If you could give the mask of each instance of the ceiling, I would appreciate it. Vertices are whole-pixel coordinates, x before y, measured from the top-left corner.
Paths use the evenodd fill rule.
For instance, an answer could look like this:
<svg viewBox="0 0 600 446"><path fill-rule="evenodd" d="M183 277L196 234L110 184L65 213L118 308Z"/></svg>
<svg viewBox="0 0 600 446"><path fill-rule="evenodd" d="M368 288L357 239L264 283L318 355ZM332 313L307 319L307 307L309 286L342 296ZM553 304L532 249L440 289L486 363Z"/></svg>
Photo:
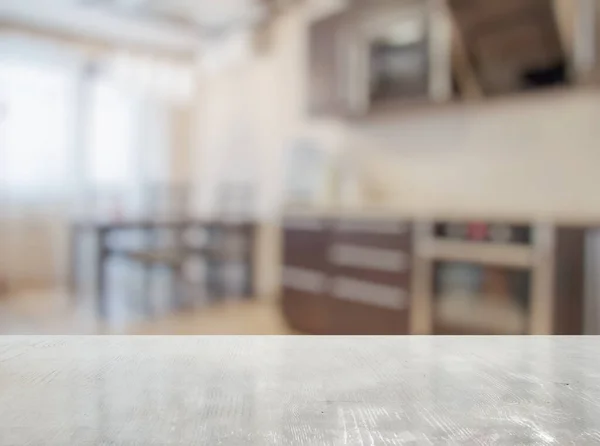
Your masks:
<svg viewBox="0 0 600 446"><path fill-rule="evenodd" d="M114 13L136 15L142 17L151 17L158 20L195 27L204 32L218 32L234 26L246 26L255 22L261 18L264 9L262 1L254 0L75 0L81 4L91 7L103 8Z"/></svg>
<svg viewBox="0 0 600 446"><path fill-rule="evenodd" d="M118 43L133 43L158 47L163 50L184 51L193 52L199 39L222 35L235 28L252 26L262 19L274 2L270 0L0 0L0 23L21 24L25 26L71 33Z"/></svg>

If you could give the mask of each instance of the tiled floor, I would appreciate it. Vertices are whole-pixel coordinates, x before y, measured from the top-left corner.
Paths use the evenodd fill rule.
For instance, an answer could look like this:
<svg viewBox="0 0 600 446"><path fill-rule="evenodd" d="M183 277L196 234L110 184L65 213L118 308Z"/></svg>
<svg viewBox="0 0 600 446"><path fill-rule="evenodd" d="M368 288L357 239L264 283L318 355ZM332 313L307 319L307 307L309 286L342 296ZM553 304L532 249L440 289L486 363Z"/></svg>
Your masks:
<svg viewBox="0 0 600 446"><path fill-rule="evenodd" d="M212 334L267 334L272 335L296 333L286 325L277 302L272 300L231 301L203 306L192 311L184 311L170 314L166 311L161 315L126 319L118 318L107 321L100 321L95 317L90 305L73 303L65 293L48 291L30 291L11 295L0 300L0 334L157 334L191 335Z"/></svg>

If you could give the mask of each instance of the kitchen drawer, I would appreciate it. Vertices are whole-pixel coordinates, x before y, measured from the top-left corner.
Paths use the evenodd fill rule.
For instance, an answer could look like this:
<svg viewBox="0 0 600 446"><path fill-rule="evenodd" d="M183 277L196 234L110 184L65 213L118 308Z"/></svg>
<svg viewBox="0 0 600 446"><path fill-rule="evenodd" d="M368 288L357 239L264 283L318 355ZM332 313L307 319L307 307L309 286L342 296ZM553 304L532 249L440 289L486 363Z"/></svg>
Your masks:
<svg viewBox="0 0 600 446"><path fill-rule="evenodd" d="M291 265L309 268L326 269L326 259L327 246L330 241L330 234L327 228L327 222L320 220L294 220L285 222L283 234L283 261L284 265Z"/></svg>
<svg viewBox="0 0 600 446"><path fill-rule="evenodd" d="M392 310L380 307L365 304L358 302L351 302L343 300L331 299L328 304L332 315L330 323L330 330L331 334L340 335L400 335L409 334L409 313L408 309L402 310Z"/></svg>
<svg viewBox="0 0 600 446"><path fill-rule="evenodd" d="M306 333L315 334L329 334L331 330L330 323L330 313L328 299L323 295L308 293L296 290L284 289L282 300L282 310L285 318L290 325L295 329Z"/></svg>
<svg viewBox="0 0 600 446"><path fill-rule="evenodd" d="M335 243L344 243L375 247L395 249L410 250L411 244L411 227L409 223L391 220L387 221L351 220L337 220L332 223L332 238Z"/></svg>

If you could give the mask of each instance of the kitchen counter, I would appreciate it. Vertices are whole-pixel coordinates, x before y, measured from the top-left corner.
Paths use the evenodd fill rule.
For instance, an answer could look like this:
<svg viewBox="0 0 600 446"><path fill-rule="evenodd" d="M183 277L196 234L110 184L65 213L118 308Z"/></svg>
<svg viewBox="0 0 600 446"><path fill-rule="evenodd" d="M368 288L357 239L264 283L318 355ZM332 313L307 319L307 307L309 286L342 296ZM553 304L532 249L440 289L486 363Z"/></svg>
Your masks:
<svg viewBox="0 0 600 446"><path fill-rule="evenodd" d="M600 442L600 338L584 337L437 337L0 337L0 445L97 445L178 445L201 444L243 445L500 444L588 444Z"/></svg>
<svg viewBox="0 0 600 446"><path fill-rule="evenodd" d="M532 212L525 213L502 211L497 209L465 211L450 208L446 209L405 209L400 207L384 206L357 206L353 207L315 206L313 207L288 207L283 214L285 219L304 218L317 218L332 219L341 218L365 220L396 219L411 221L455 221L459 222L470 221L492 221L500 223L521 224L550 224L561 226L588 228L600 227L600 214L593 212L588 213L546 212Z"/></svg>
<svg viewBox="0 0 600 446"><path fill-rule="evenodd" d="M287 320L295 329L308 333L322 335L468 334L473 335L495 334L572 335L584 333L583 321L586 308L595 308L592 294L585 295L587 225L582 221L569 226L552 219L520 219L516 216L484 217L436 214L436 218L422 216L418 218L394 213L390 210L306 209L287 213L282 226L282 307ZM452 291L442 289L443 282L481 303L480 309L489 308L493 299L510 300L517 312L510 310L502 319L497 312L486 311L495 323L491 324L489 318L477 318L474 311L449 300L448 312L440 307L439 296ZM454 279L450 271L462 265L468 267L469 283Z"/></svg>

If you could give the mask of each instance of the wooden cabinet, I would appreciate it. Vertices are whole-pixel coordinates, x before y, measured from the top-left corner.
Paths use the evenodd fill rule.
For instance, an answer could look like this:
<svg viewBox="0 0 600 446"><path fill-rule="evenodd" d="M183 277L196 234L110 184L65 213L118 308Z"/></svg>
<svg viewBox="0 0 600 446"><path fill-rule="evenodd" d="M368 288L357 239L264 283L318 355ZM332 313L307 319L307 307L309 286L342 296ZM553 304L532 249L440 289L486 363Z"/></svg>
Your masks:
<svg viewBox="0 0 600 446"><path fill-rule="evenodd" d="M361 117L373 112L410 104L428 102L440 97L445 99L451 88L448 58L440 57L440 51L432 51L435 43L439 41L436 37L444 27L437 23L434 2L404 1L353 1L348 9L313 23L309 30L309 70L308 74L309 96L309 112L313 115L331 115L351 117ZM448 55L450 49L447 38L445 45Z"/></svg>
<svg viewBox="0 0 600 446"><path fill-rule="evenodd" d="M409 334L411 245L409 224L393 220L378 221L350 219L330 219L292 218L284 223L283 308L285 316L295 328L312 333L348 335L385 334Z"/></svg>
<svg viewBox="0 0 600 446"><path fill-rule="evenodd" d="M286 221L284 228L284 245L282 275L282 290L283 294L282 307L284 315L294 328L306 332L317 334L326 334L329 329L329 316L325 301L327 297L328 276L327 247L329 239L329 223L326 219L300 218L293 218Z"/></svg>
<svg viewBox="0 0 600 446"><path fill-rule="evenodd" d="M599 82L600 76L600 3L596 0L508 0L504 1L470 0L353 0L343 11L314 22L309 29L308 57L309 113L314 116L326 115L349 118L374 118L382 112L388 115L418 106L509 96L542 89Z"/></svg>
<svg viewBox="0 0 600 446"><path fill-rule="evenodd" d="M411 250L410 225L396 220L373 220L345 219L336 221L331 233L331 241L329 247L329 270L331 282L329 307L332 315L330 325L333 334L368 334L375 335L408 334L411 291Z"/></svg>
<svg viewBox="0 0 600 446"><path fill-rule="evenodd" d="M373 218L341 218L292 217L284 221L284 238L282 303L285 317L293 327L307 333L347 335L438 334L583 334L585 228L553 227L548 224L488 222L415 223L389 217Z"/></svg>
<svg viewBox="0 0 600 446"><path fill-rule="evenodd" d="M584 288L585 280L585 229L578 228L559 227L556 232L556 240L553 251L555 262L553 280L552 322L553 322L552 330L553 334L570 335L583 334L584 328L583 314L584 310L585 292Z"/></svg>

